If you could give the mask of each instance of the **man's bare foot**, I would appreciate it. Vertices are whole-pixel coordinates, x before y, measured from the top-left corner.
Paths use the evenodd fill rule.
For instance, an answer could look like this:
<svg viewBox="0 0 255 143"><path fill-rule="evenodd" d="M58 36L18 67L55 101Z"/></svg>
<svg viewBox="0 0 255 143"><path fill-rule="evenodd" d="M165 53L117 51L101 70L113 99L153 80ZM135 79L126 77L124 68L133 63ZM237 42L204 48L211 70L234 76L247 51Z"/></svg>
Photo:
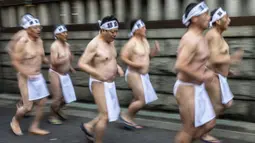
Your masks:
<svg viewBox="0 0 255 143"><path fill-rule="evenodd" d="M91 135L94 131L94 128L91 126L85 123L83 125L87 130Z"/></svg>
<svg viewBox="0 0 255 143"><path fill-rule="evenodd" d="M216 143L220 143L222 142L218 139L208 134L203 136L202 136L201 140L205 142Z"/></svg>
<svg viewBox="0 0 255 143"><path fill-rule="evenodd" d="M129 115L122 114L122 116L121 116L124 121L134 128L138 129L142 129L143 127L137 124L131 119L129 119L131 118L127 116Z"/></svg>
<svg viewBox="0 0 255 143"><path fill-rule="evenodd" d="M12 130L14 134L19 136L23 135L23 134L21 130L20 126L18 122L15 118L14 116L10 124Z"/></svg>
<svg viewBox="0 0 255 143"><path fill-rule="evenodd" d="M50 133L49 131L37 128L30 128L29 131L30 133L38 135L46 135Z"/></svg>

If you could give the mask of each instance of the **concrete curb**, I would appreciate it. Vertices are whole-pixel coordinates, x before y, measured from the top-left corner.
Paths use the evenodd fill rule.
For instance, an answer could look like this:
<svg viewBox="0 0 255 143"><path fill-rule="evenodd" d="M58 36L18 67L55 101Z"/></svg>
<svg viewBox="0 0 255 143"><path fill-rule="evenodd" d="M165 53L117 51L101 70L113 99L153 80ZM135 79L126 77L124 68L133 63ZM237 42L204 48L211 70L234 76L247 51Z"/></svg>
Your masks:
<svg viewBox="0 0 255 143"><path fill-rule="evenodd" d="M249 142L254 142L255 140L255 124L246 122L233 121L227 120L222 120L218 119L216 129L215 127L211 133L211 134L218 137L219 138L224 138L241 140ZM165 113L163 112L147 111L141 110L137 115L136 121L137 123L145 126L150 127L169 130L174 131L178 131L181 127L180 118L178 114ZM90 119L94 118L97 114L97 110L96 105L92 104L80 103L76 102L67 105L68 108L66 110L67 114L70 115L80 117L90 118ZM19 96L11 94L0 94L0 100L4 101L5 102L1 102L0 106L5 106L16 103L19 99ZM122 111L126 111L128 109L124 108L121 108ZM48 106L51 102L50 99L47 103Z"/></svg>

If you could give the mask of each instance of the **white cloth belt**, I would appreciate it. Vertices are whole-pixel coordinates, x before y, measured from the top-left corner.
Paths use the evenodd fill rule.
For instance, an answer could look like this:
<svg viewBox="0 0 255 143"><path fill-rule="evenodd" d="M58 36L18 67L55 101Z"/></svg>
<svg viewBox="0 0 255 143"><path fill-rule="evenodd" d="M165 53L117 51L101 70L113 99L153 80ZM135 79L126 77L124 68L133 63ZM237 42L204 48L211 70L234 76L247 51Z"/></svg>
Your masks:
<svg viewBox="0 0 255 143"><path fill-rule="evenodd" d="M191 83L184 82L179 80L177 80L174 86L174 95L175 97L179 86L182 85L191 85L194 87L195 91L195 96L194 94L195 101L194 106L195 104L195 127L199 127L214 119L216 117L213 106L210 99L208 94L205 88L205 87L204 83L200 85L195 84Z"/></svg>
<svg viewBox="0 0 255 143"><path fill-rule="evenodd" d="M49 69L49 72L53 72L57 74L59 76L62 92L62 93L64 97L64 99L66 103L70 103L75 101L77 100L76 97L73 85L70 77L69 74L62 75L55 71L51 69Z"/></svg>
<svg viewBox="0 0 255 143"><path fill-rule="evenodd" d="M158 98L156 93L150 81L150 79L149 74L145 74L145 75L140 74L141 79L143 87L145 102L147 104L151 103L152 102L157 100ZM129 69L127 69L125 75L125 79L128 83L127 76L128 78Z"/></svg>
<svg viewBox="0 0 255 143"><path fill-rule="evenodd" d="M108 117L110 123L111 122L118 120L120 112L120 108L118 98L117 96L115 82L110 82L112 83L107 82L103 82L98 80L91 77L90 76L89 83L89 88L91 93L93 93L92 88L92 83L95 82L102 82L104 85L104 92L106 100L107 109L108 113Z"/></svg>

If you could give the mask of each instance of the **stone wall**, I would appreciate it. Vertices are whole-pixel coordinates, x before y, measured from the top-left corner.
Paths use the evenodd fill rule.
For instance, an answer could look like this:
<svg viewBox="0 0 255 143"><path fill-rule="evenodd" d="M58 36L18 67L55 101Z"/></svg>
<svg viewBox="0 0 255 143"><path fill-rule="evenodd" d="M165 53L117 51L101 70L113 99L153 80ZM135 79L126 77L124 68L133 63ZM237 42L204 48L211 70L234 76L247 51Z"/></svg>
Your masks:
<svg viewBox="0 0 255 143"><path fill-rule="evenodd" d="M229 79L229 83L232 90L235 95L235 103L232 108L226 111L226 114L221 117L249 121L255 121L255 113L251 110L255 109L255 66L254 61L255 31L255 27L249 26L242 26L240 27L230 27L228 31L223 34L225 36L231 48L231 53L240 47L244 47L245 51L244 59L242 63L239 67L231 67L234 68L239 68L241 72L240 76L230 77ZM152 47L155 40L158 40L160 44L161 48L160 54L152 59L150 69L150 75L152 83L159 97L158 100L145 107L145 109L165 111L178 112L178 107L175 99L173 95L173 86L176 79L173 69L176 57L176 50L181 36L186 30L182 28L175 29L148 29L148 38ZM12 33L0 33L0 56L1 60L0 71L1 85L4 85L4 92L9 93L19 93L17 83L16 72L11 65L9 57L4 49ZM85 31L75 32L69 31L69 41L72 51L75 55L75 59L73 63L73 67L77 67L77 62L89 41L99 32L97 31ZM76 93L79 101L82 102L93 102L93 98L89 92L88 85L88 74L85 73L76 68L78 70L76 74L71 74ZM131 92L128 88L124 78L116 78L117 91L121 106L127 106L131 100L132 96ZM120 48L128 41L127 35L128 30L120 30L116 43L116 47L119 55ZM53 41L53 37L51 32L43 32L42 36L44 43L46 55L49 56L49 50L50 46ZM48 66L43 64L42 73L48 82ZM126 66L120 61L118 56L118 63L126 70Z"/></svg>

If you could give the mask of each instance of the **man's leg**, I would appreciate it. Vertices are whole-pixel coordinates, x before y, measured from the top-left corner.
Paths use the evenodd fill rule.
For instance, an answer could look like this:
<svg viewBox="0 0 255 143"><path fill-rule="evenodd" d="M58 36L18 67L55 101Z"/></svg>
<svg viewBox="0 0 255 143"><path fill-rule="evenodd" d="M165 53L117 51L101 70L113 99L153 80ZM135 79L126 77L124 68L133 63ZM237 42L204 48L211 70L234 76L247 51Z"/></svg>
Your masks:
<svg viewBox="0 0 255 143"><path fill-rule="evenodd" d="M91 134L94 132L96 135L95 143L102 143L103 141L103 137L105 129L108 123L108 115L106 101L104 90L104 83L102 82L93 82L92 85L92 91L94 98L96 105L97 103L99 114L96 118L89 122L85 124L83 124L84 127L90 135Z"/></svg>
<svg viewBox="0 0 255 143"><path fill-rule="evenodd" d="M107 109L106 100L104 89L104 83L100 82L93 82L92 87L92 89L95 101L98 107L99 114L99 118L95 126L95 130L96 138L95 143L101 143L103 142L103 138L104 132L108 123L108 113Z"/></svg>
<svg viewBox="0 0 255 143"><path fill-rule="evenodd" d="M129 104L128 110L126 114L123 114L123 118L128 122L132 123L132 124L136 125L137 124L133 121L135 117L135 116L137 113L145 104L144 90L143 87L142 80L139 74L130 72L128 75L128 85L132 90L134 96L133 100L130 105Z"/></svg>
<svg viewBox="0 0 255 143"><path fill-rule="evenodd" d="M222 103L221 91L220 82L218 75L216 75L213 81L209 83L206 83L206 89L207 91L215 111L217 117L223 113L225 109L230 107L231 106L233 101L232 100L228 103L224 105ZM219 142L219 139L216 138L210 135L209 136L209 132L202 136L202 140Z"/></svg>
<svg viewBox="0 0 255 143"><path fill-rule="evenodd" d="M61 105L63 101L63 99L60 81L59 76L58 74L57 76L57 74L53 72L49 72L50 87L52 95L51 114L50 112L49 122L52 124L62 124L62 121L58 119L58 117L57 113L60 111Z"/></svg>
<svg viewBox="0 0 255 143"><path fill-rule="evenodd" d="M18 84L20 91L22 99L23 105L17 108L17 109L16 113L11 122L11 127L13 132L17 135L22 135L22 132L20 128L20 124L19 123L22 118L23 118L26 113L31 111L33 106L33 102L31 101L29 101L28 96L27 79L23 76L20 74L18 76Z"/></svg>
<svg viewBox="0 0 255 143"><path fill-rule="evenodd" d="M183 125L182 129L178 132L175 138L175 143L191 143L194 137L195 133L197 129L194 126L195 105L194 96L195 90L193 86L183 85L179 85L176 95L176 99L179 106L179 110L181 119Z"/></svg>
<svg viewBox="0 0 255 143"><path fill-rule="evenodd" d="M35 118L30 127L29 132L40 135L45 135L50 133L50 132L39 128L40 124L40 121L43 115L43 111L44 113L43 108L44 106L47 101L47 97L46 97L42 99L41 99L37 102L36 113Z"/></svg>

